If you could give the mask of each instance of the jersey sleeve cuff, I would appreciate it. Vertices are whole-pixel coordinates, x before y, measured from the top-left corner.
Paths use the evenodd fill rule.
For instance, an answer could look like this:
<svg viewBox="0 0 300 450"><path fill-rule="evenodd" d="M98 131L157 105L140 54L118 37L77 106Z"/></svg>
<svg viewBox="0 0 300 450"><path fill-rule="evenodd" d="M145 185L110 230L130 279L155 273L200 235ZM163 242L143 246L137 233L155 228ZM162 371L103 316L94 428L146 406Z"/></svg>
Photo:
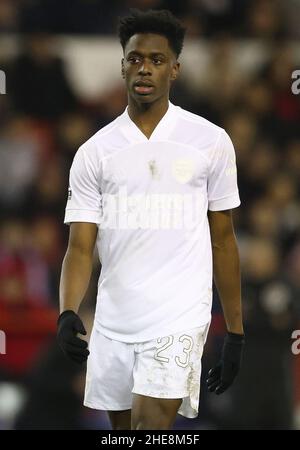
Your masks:
<svg viewBox="0 0 300 450"><path fill-rule="evenodd" d="M227 197L211 201L208 202L208 210L213 211L219 211L226 210L238 207L241 203L238 193L234 193L234 194Z"/></svg>
<svg viewBox="0 0 300 450"><path fill-rule="evenodd" d="M68 225L73 222L86 222L91 223L100 224L100 211L83 210L73 209L69 209L71 210L66 210L64 219L64 223Z"/></svg>

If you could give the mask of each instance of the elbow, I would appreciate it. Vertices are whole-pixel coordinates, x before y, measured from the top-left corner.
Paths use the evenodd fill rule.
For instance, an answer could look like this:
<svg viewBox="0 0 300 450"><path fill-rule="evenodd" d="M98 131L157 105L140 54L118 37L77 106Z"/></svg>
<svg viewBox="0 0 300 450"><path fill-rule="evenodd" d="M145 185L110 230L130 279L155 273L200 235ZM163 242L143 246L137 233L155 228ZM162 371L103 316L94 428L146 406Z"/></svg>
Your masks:
<svg viewBox="0 0 300 450"><path fill-rule="evenodd" d="M233 233L216 240L212 240L212 250L215 251L223 251L237 247L237 243L235 235Z"/></svg>

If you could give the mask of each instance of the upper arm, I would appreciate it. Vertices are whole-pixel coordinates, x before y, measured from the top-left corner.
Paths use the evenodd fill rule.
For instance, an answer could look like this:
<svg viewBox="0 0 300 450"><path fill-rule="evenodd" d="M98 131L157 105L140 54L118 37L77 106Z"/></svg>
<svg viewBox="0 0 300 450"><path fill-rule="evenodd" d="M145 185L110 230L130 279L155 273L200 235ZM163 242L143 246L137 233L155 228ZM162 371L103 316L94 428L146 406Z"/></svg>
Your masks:
<svg viewBox="0 0 300 450"><path fill-rule="evenodd" d="M76 222L100 224L102 212L102 198L100 184L100 178L96 152L91 144L80 147L75 156L71 167L69 181L69 193L66 208L64 222L68 224Z"/></svg>
<svg viewBox="0 0 300 450"><path fill-rule="evenodd" d="M237 173L235 151L230 138L227 133L223 130L220 135L216 145L215 150L211 159L207 183L208 207L209 211L222 211L234 208L240 205L240 201L237 180Z"/></svg>
<svg viewBox="0 0 300 450"><path fill-rule="evenodd" d="M93 223L77 222L73 222L70 226L70 232L69 237L68 250L76 250L81 252L79 253L85 254L91 256L93 255L98 229L97 225Z"/></svg>
<svg viewBox="0 0 300 450"><path fill-rule="evenodd" d="M232 211L230 208L229 210L219 211L208 211L208 219L210 228L211 240L213 246L219 246L223 243L228 239L234 237L234 231L232 217Z"/></svg>
<svg viewBox="0 0 300 450"><path fill-rule="evenodd" d="M98 229L98 225L101 221L101 206L102 202L99 178L99 170L97 154L97 149L93 142L89 141L81 146L76 153L70 170L68 199L66 209L64 222L70 225L68 251L77 252L77 255L92 257L93 255Z"/></svg>

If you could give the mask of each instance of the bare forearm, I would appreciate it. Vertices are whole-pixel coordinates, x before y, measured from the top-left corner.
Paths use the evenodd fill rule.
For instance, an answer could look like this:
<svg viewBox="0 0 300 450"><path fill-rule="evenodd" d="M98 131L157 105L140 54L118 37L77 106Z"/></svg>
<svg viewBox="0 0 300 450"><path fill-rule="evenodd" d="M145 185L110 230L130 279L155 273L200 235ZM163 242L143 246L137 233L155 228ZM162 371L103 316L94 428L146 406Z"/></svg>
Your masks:
<svg viewBox="0 0 300 450"><path fill-rule="evenodd" d="M60 283L60 312L67 310L72 310L77 313L82 300L87 290L91 275L93 263L93 257L91 254L82 252L80 249L73 248L75 249L68 249L63 262Z"/></svg>
<svg viewBox="0 0 300 450"><path fill-rule="evenodd" d="M221 245L213 247L213 257L214 279L219 295L221 302L228 331L241 334L243 333L241 298L241 287L240 264L238 249L236 240L234 234L225 240Z"/></svg>

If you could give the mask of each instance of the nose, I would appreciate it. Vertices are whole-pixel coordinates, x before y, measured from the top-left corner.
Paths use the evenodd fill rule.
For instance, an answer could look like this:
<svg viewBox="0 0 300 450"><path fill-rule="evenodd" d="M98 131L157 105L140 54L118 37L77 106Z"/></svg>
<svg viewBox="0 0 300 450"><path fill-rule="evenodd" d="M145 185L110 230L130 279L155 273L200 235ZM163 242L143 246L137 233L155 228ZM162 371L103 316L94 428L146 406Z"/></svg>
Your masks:
<svg viewBox="0 0 300 450"><path fill-rule="evenodd" d="M149 75L151 75L151 71L148 63L144 60L140 66L139 69L138 74L142 76Z"/></svg>

